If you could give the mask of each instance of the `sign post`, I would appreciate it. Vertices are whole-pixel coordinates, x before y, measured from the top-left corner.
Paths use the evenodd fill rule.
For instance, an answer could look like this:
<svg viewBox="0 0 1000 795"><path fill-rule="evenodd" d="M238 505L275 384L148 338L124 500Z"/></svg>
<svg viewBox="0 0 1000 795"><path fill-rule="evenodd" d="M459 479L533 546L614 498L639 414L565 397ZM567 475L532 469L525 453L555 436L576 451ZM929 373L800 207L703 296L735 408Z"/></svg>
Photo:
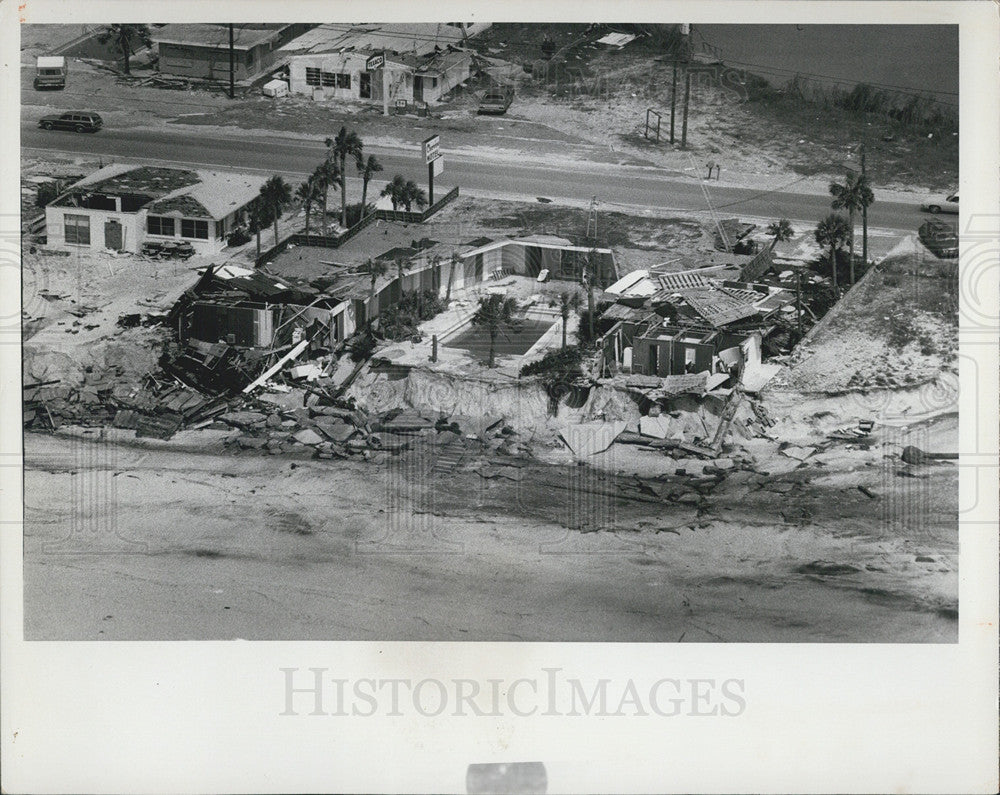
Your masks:
<svg viewBox="0 0 1000 795"><path fill-rule="evenodd" d="M365 66L366 71L371 72L381 68L382 76L383 110L383 116L389 116L388 103L389 86L388 73L385 63L385 54L384 52L371 55L366 61Z"/></svg>
<svg viewBox="0 0 1000 795"><path fill-rule="evenodd" d="M429 204L431 207L434 203L433 183L435 174L440 173L443 169L443 163L442 156L439 149L440 139L439 135L435 135L430 137L422 142L422 151L425 162L428 168L428 183L429 187L428 194Z"/></svg>

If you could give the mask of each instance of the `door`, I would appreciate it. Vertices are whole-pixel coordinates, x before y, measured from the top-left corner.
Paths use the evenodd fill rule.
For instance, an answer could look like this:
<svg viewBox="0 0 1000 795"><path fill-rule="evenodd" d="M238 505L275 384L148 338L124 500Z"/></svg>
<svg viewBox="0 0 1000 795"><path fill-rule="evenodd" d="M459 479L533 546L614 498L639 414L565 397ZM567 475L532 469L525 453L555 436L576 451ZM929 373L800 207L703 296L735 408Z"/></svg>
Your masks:
<svg viewBox="0 0 1000 795"><path fill-rule="evenodd" d="M359 97L363 99L372 99L372 91L371 72L361 71L359 74Z"/></svg>
<svg viewBox="0 0 1000 795"><path fill-rule="evenodd" d="M648 375L658 375L658 347L654 344L650 344L649 347L648 361L649 365Z"/></svg>
<svg viewBox="0 0 1000 795"><path fill-rule="evenodd" d="M414 76L413 81L413 98L414 102L423 102L423 76Z"/></svg>
<svg viewBox="0 0 1000 795"><path fill-rule="evenodd" d="M121 223L116 220L110 220L105 223L104 232L104 242L105 248L117 251L123 251L123 231Z"/></svg>

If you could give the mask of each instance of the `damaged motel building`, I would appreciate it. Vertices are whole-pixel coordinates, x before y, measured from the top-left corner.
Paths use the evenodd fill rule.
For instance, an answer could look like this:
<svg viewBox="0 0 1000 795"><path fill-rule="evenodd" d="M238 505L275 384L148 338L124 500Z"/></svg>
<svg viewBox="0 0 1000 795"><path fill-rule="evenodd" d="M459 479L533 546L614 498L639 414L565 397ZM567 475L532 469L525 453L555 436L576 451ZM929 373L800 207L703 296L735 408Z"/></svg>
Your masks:
<svg viewBox="0 0 1000 795"><path fill-rule="evenodd" d="M601 315L605 323L614 323L601 339L605 362L622 372L657 377L705 373L711 382L739 384L747 391L758 391L776 371L778 366L762 362L762 351L769 336L779 329L796 299L796 292L777 286L727 279L724 273L703 271L663 274L642 272L630 274L608 289L618 300Z"/></svg>
<svg viewBox="0 0 1000 795"><path fill-rule="evenodd" d="M474 69L472 52L464 46L469 38L488 27L489 23L393 24L377 24L357 25L323 24L296 38L281 48L280 53L288 62L290 93L308 96L316 100L337 100L378 103L387 102L393 105L437 102L446 94L469 79Z"/></svg>

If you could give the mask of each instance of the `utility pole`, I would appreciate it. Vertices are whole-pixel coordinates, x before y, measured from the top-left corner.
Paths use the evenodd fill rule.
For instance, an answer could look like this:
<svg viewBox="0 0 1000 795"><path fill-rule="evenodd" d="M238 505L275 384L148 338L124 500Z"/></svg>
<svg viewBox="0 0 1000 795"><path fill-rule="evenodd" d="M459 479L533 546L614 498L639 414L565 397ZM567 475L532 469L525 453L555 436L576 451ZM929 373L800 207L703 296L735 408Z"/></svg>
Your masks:
<svg viewBox="0 0 1000 795"><path fill-rule="evenodd" d="M234 45L234 26L231 22L229 26L229 93L230 99L234 99L235 95L234 74L235 68Z"/></svg>
<svg viewBox="0 0 1000 795"><path fill-rule="evenodd" d="M797 321L797 326L798 338L796 341L796 345L802 338L802 317L801 294L801 270L796 270L796 299Z"/></svg>
<svg viewBox="0 0 1000 795"><path fill-rule="evenodd" d="M687 24L681 26L681 30L683 37L684 76L685 80L681 145L682 148L686 148L687 141L688 118L690 95L690 71L691 49L691 25Z"/></svg>
<svg viewBox="0 0 1000 795"><path fill-rule="evenodd" d="M673 64L672 85L671 96L670 119L670 143L675 144L675 129L676 101L678 62L677 55L675 51Z"/></svg>
<svg viewBox="0 0 1000 795"><path fill-rule="evenodd" d="M863 258L864 266L867 270L868 264L868 232L867 209L867 202L862 207L863 237ZM860 150L861 176L863 183L867 183L866 176L866 155L865 144L861 143Z"/></svg>

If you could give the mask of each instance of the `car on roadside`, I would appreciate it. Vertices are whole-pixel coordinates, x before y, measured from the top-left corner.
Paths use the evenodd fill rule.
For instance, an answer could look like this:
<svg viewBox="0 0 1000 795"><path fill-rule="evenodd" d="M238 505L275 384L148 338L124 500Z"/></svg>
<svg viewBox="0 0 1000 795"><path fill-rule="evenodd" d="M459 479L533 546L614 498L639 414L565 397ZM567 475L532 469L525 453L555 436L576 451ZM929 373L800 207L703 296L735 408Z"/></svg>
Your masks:
<svg viewBox="0 0 1000 795"><path fill-rule="evenodd" d="M478 114L504 114L511 105L515 94L514 86L496 86L489 89L483 94L478 107Z"/></svg>
<svg viewBox="0 0 1000 795"><path fill-rule="evenodd" d="M920 206L922 210L934 213L946 212L947 213L959 213L959 194L956 192L952 194L939 196L932 196L923 201Z"/></svg>
<svg viewBox="0 0 1000 795"><path fill-rule="evenodd" d="M98 113L86 111L74 111L41 117L37 125L43 129L50 130L55 129L79 132L95 132L101 129L103 125L103 119Z"/></svg>
<svg viewBox="0 0 1000 795"><path fill-rule="evenodd" d="M943 259L953 259L959 257L957 229L955 225L939 220L933 219L927 221L920 226L918 233L921 242L936 256Z"/></svg>

